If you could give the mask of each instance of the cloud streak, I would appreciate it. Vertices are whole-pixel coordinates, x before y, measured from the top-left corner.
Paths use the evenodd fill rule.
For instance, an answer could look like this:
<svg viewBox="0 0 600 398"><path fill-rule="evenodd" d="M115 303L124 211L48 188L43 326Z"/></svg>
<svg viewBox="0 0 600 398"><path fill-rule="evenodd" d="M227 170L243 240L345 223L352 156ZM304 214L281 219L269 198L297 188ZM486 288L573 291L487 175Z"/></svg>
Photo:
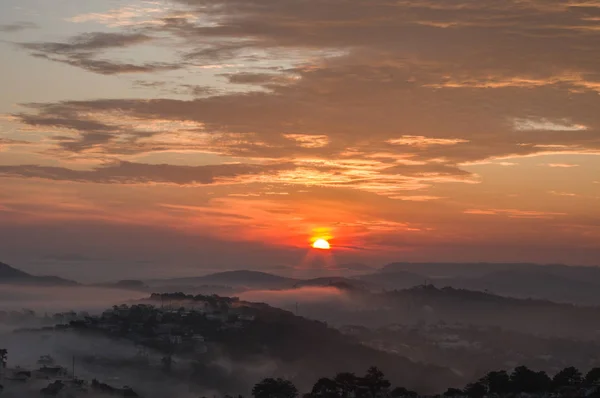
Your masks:
<svg viewBox="0 0 600 398"><path fill-rule="evenodd" d="M37 29L38 27L39 26L34 23L30 22L15 22L17 23L5 24L0 24L0 32L5 33L14 33L30 29Z"/></svg>
<svg viewBox="0 0 600 398"><path fill-rule="evenodd" d="M152 42L156 38L140 33L118 33L94 32L79 35L66 42L53 42L19 43L18 46L30 52L32 56L66 64L84 69L98 74L109 75L128 73L145 73L174 70L181 68L178 64L163 62L151 62L139 64L135 64L109 60L99 58L102 52L109 49L121 49Z"/></svg>
<svg viewBox="0 0 600 398"><path fill-rule="evenodd" d="M75 170L65 168L33 165L7 166L0 166L0 176L50 179L48 180L112 184L162 183L181 185L212 184L218 182L235 182L236 177L250 174L257 175L269 174L278 171L293 168L291 164L262 165L230 164L202 166L179 166L163 164L155 165L124 162L102 166L89 171Z"/></svg>

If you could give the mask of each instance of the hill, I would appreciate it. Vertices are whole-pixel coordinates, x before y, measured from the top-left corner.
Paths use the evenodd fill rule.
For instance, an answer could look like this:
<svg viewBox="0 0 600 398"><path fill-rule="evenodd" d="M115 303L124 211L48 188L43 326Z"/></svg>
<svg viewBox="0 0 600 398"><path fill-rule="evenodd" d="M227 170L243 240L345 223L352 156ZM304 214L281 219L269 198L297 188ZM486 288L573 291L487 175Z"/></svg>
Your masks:
<svg viewBox="0 0 600 398"><path fill-rule="evenodd" d="M530 298L545 299L558 302L588 305L600 305L600 284L597 279L579 280L555 273L553 268L549 268L509 270L495 272L476 278L455 278L446 280L434 281L435 284L444 285L472 290L483 290L506 296L522 298Z"/></svg>
<svg viewBox="0 0 600 398"><path fill-rule="evenodd" d="M30 278L33 276L32 275L12 267L4 263L0 262L0 280L11 279L26 278Z"/></svg>
<svg viewBox="0 0 600 398"><path fill-rule="evenodd" d="M466 264L454 263L392 263L384 267L380 272L355 277L353 278L368 283L372 289L405 289L427 283L437 286L488 292L510 297L544 299L558 302L585 305L600 305L600 268L556 265L481 263ZM421 274L406 270L420 270Z"/></svg>
<svg viewBox="0 0 600 398"><path fill-rule="evenodd" d="M483 292L446 287L441 289L430 285L398 291L378 294L364 293L361 300L363 307L361 312L348 312L344 323L379 327L394 323L436 323L476 325L494 327L540 335L589 340L597 339L600 328L600 307L582 307L569 304L564 304L543 300L511 298Z"/></svg>
<svg viewBox="0 0 600 398"><path fill-rule="evenodd" d="M287 375L293 378L294 383L303 390L308 390L319 377L345 371L363 373L367 367L373 365L381 368L393 383L433 393L446 384L454 384L461 379L447 368L415 362L404 357L365 346L361 342L330 327L324 323L297 316L290 312L261 303L254 303L231 298L208 296L188 296L176 293L172 294L152 294L151 299L153 303L174 302L176 307L184 305L192 309L192 313L168 311L169 315L163 315L162 321L189 329L193 333L201 333L210 348L203 361L223 361L223 357L236 364L270 364L265 370L269 376ZM192 308L201 308L210 315L208 321L205 315L194 313ZM129 311L128 322L135 322L130 314L143 314L143 311ZM237 314L243 314L243 320L236 319ZM188 356L189 351L184 351L179 355ZM239 383L243 377L234 382Z"/></svg>
<svg viewBox="0 0 600 398"><path fill-rule="evenodd" d="M474 277L482 276L490 273L511 270L522 270L539 269L543 267L566 267L559 265L545 265L529 263L422 263L396 262L384 266L380 271L384 273L409 272L423 275L432 278Z"/></svg>
<svg viewBox="0 0 600 398"><path fill-rule="evenodd" d="M369 288L368 284L363 281L357 279L334 276L332 277L322 277L304 280L299 280L294 283L294 288L307 287L323 287L332 286L344 289L344 288L351 289L365 289Z"/></svg>
<svg viewBox="0 0 600 398"><path fill-rule="evenodd" d="M24 284L31 285L68 286L77 285L77 282L54 276L35 276L0 262L0 284Z"/></svg>
<svg viewBox="0 0 600 398"><path fill-rule="evenodd" d="M151 285L161 284L164 285L217 285L234 287L257 288L271 288L286 287L295 283L295 279L280 276L263 272L246 270L237 270L235 271L228 271L197 277L190 277L170 279L147 281Z"/></svg>
<svg viewBox="0 0 600 398"><path fill-rule="evenodd" d="M354 278L356 279L369 284L375 286L385 289L404 289L423 284L426 281L427 277L412 272L404 271L397 271L391 272L382 272L369 274L356 277Z"/></svg>

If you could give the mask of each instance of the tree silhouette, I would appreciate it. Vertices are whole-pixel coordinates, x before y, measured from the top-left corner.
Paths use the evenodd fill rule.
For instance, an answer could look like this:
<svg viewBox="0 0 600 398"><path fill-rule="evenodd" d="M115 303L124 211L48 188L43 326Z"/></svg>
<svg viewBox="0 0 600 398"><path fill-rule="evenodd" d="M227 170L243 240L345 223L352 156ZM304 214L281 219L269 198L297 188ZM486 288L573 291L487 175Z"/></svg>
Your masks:
<svg viewBox="0 0 600 398"><path fill-rule="evenodd" d="M340 373L335 376L334 380L337 384L340 390L341 396L345 398L349 397L351 395L356 395L358 391L359 387L359 378L353 373L343 372L345 373Z"/></svg>
<svg viewBox="0 0 600 398"><path fill-rule="evenodd" d="M37 364L38 364L45 367L54 365L55 363L54 359L49 355L43 355L38 359Z"/></svg>
<svg viewBox="0 0 600 398"><path fill-rule="evenodd" d="M555 389L558 389L568 387L573 387L578 385L582 383L583 377L581 372L577 368L573 367L567 367L556 374L552 380L552 384Z"/></svg>
<svg viewBox="0 0 600 398"><path fill-rule="evenodd" d="M172 355L169 354L169 355L162 357L161 361L162 365L162 368L165 373L169 373L172 371L173 363Z"/></svg>
<svg viewBox="0 0 600 398"><path fill-rule="evenodd" d="M417 395L419 394L414 391L409 390L403 387L396 387L391 391L390 396L393 398L413 398L419 396Z"/></svg>
<svg viewBox="0 0 600 398"><path fill-rule="evenodd" d="M597 367L592 369L586 374L585 378L585 382L589 384L600 384L600 368L598 367Z"/></svg>
<svg viewBox="0 0 600 398"><path fill-rule="evenodd" d="M552 381L545 372L535 372L524 366L516 367L510 377L512 392L537 393L546 392L550 390Z"/></svg>
<svg viewBox="0 0 600 398"><path fill-rule="evenodd" d="M389 381L385 379L385 377L382 371L376 367L370 367L367 372L362 381L362 383L369 391L371 397L378 397L382 395L391 385Z"/></svg>
<svg viewBox="0 0 600 398"><path fill-rule="evenodd" d="M483 398L488 392L488 391L485 385L481 382L474 382L476 383L471 383L466 386L464 392L464 394L471 398Z"/></svg>
<svg viewBox="0 0 600 398"><path fill-rule="evenodd" d="M321 378L316 382L311 391L310 395L311 397L328 398L338 398L342 396L341 390L336 381L328 378Z"/></svg>
<svg viewBox="0 0 600 398"><path fill-rule="evenodd" d="M489 393L494 394L505 394L511 392L511 382L510 377L506 371L491 371L483 378L481 380L487 387Z"/></svg>
<svg viewBox="0 0 600 398"><path fill-rule="evenodd" d="M455 388L448 388L446 392L443 395L447 397L452 397L461 396L463 395L463 391L459 389Z"/></svg>
<svg viewBox="0 0 600 398"><path fill-rule="evenodd" d="M256 398L296 398L298 395L298 390L290 381L279 378L276 379L272 378L268 378L256 384L252 390L252 395Z"/></svg>

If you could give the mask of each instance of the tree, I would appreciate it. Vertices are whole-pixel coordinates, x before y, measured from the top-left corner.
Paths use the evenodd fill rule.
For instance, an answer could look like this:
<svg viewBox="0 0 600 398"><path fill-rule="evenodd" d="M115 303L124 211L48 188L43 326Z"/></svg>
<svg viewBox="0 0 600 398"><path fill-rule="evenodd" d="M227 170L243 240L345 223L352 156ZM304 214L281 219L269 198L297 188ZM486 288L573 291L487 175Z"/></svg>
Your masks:
<svg viewBox="0 0 600 398"><path fill-rule="evenodd" d="M489 393L500 394L505 394L511 391L511 384L510 377L506 371L492 371L487 374L481 381L486 385Z"/></svg>
<svg viewBox="0 0 600 398"><path fill-rule="evenodd" d="M0 367L5 368L7 364L7 359L8 353L7 349L0 349Z"/></svg>
<svg viewBox="0 0 600 398"><path fill-rule="evenodd" d="M556 374L552 380L552 386L556 389L567 387L572 387L581 384L583 377L581 372L577 368L573 367L567 367L561 371Z"/></svg>
<svg viewBox="0 0 600 398"><path fill-rule="evenodd" d="M385 377L382 371L376 367L370 367L367 372L363 379L363 383L365 387L369 390L371 397L378 397L382 395L391 385L389 381L385 379Z"/></svg>
<svg viewBox="0 0 600 398"><path fill-rule="evenodd" d="M552 380L551 379L544 371L540 371L535 373L535 378L534 376L535 383L535 387L537 392L549 392L551 389Z"/></svg>
<svg viewBox="0 0 600 398"><path fill-rule="evenodd" d="M419 394L414 391L409 390L403 387L396 387L391 391L390 396L393 398L413 398L419 396L417 395Z"/></svg>
<svg viewBox="0 0 600 398"><path fill-rule="evenodd" d="M359 378L353 373L344 372L336 375L334 379L340 390L342 398L346 398L351 395L356 395L359 388Z"/></svg>
<svg viewBox="0 0 600 398"><path fill-rule="evenodd" d="M545 372L535 372L524 366L520 366L515 368L510 377L511 387L512 391L518 393L540 393L549 391L551 386L551 380Z"/></svg>
<svg viewBox="0 0 600 398"><path fill-rule="evenodd" d="M447 397L452 397L461 396L463 395L463 391L459 389L455 388L448 388L446 392L443 395Z"/></svg>
<svg viewBox="0 0 600 398"><path fill-rule="evenodd" d="M328 398L340 398L342 395L341 390L335 380L327 378L321 378L316 382L311 391L310 395L311 397Z"/></svg>
<svg viewBox="0 0 600 398"><path fill-rule="evenodd" d="M45 367L49 366L53 366L55 363L54 359L49 355L43 355L38 359L37 364L38 364Z"/></svg>
<svg viewBox="0 0 600 398"><path fill-rule="evenodd" d="M170 373L172 369L173 364L173 360L171 355L170 354L168 355L161 358L163 359L161 359L163 371L166 373Z"/></svg>
<svg viewBox="0 0 600 398"><path fill-rule="evenodd" d="M589 384L600 384L600 368L597 367L592 369L586 374L585 378L585 382Z"/></svg>
<svg viewBox="0 0 600 398"><path fill-rule="evenodd" d="M469 384L465 387L464 394L471 398L483 398L488 392L488 391L485 385L481 382L477 382Z"/></svg>
<svg viewBox="0 0 600 398"><path fill-rule="evenodd" d="M279 378L276 379L272 378L267 378L255 385L252 390L252 395L256 398L296 398L298 395L298 390L290 381Z"/></svg>

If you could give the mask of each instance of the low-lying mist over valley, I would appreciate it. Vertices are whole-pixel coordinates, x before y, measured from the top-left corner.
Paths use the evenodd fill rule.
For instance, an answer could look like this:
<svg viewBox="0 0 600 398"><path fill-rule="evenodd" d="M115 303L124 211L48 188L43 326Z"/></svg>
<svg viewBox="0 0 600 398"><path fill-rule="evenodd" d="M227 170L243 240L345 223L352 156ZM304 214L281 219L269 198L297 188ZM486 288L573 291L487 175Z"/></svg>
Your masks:
<svg viewBox="0 0 600 398"><path fill-rule="evenodd" d="M447 388L458 388L495 370L526 366L552 375L571 365L581 370L600 366L600 307L593 305L597 298L592 290L566 293L573 284L600 285L600 273L592 268L522 264L420 264L396 263L362 274L301 279L255 271L232 271L187 278L160 280L131 280L85 284L53 277L35 277L3 263L0 269L0 348L8 351L3 394L9 397L37 396L43 388L57 389L63 394L132 394L147 397L192 397L234 394L249 395L254 385L265 378L288 380L302 392L310 392L318 379L348 372L360 375L371 365L381 370L392 385L425 394L443 393ZM49 356L61 375L23 376L39 368L42 356ZM495 289L484 282L494 275ZM554 280L554 289L541 281ZM508 276L514 281L508 291Z"/></svg>

